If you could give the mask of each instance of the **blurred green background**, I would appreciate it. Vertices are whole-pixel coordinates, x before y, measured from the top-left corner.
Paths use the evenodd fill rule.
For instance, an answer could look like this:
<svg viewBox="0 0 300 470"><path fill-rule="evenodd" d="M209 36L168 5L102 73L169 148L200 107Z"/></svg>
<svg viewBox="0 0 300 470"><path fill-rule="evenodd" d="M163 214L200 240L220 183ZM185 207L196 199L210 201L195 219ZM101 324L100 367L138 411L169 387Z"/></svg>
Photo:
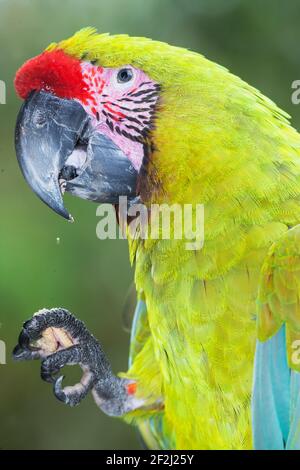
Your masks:
<svg viewBox="0 0 300 470"><path fill-rule="evenodd" d="M96 237L96 205L67 196L67 205L76 220L76 224L69 224L47 209L26 186L17 165L13 146L15 118L20 104L14 93L13 80L16 69L27 59L41 52L50 42L62 39L84 26L96 26L100 31L145 36L193 49L220 63L258 88L291 114L294 126L300 130L300 107L291 104L291 83L300 77L300 31L300 0L164 0L42 0L0 0L0 79L5 81L7 86L7 105L0 105L0 201L1 213L0 252L0 338L7 344L7 365L0 365L0 449L134 449L140 446L134 429L116 419L109 418L97 409L90 396L76 409L69 409L54 399L50 386L39 379L39 363L13 363L10 356L22 323L38 309L45 306L65 306L85 321L88 327L102 342L116 372L126 369L129 337L122 327L122 311L126 294L132 282L133 272L129 265L126 241L99 241Z"/></svg>

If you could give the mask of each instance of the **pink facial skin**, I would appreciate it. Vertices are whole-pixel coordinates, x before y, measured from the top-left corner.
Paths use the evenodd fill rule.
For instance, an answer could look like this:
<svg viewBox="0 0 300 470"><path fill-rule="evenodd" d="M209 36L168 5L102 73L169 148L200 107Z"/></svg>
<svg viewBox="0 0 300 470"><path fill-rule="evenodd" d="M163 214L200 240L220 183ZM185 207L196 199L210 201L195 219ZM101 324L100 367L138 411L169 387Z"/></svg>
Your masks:
<svg viewBox="0 0 300 470"><path fill-rule="evenodd" d="M144 72L129 65L118 68L104 68L85 62L81 64L83 78L88 90L88 96L85 100L80 102L86 111L91 117L96 130L106 135L119 147L132 163L135 169L139 171L143 159L145 138L153 126L153 120L155 108L159 94L160 86L148 77ZM129 75L130 79L124 82L119 79L125 69Z"/></svg>

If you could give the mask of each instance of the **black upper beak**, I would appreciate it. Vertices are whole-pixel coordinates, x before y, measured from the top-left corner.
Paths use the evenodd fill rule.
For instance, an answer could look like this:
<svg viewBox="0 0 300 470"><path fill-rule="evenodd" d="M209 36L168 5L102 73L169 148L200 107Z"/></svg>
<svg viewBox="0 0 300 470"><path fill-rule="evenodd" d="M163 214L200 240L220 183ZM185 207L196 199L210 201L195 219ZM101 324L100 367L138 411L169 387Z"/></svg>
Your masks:
<svg viewBox="0 0 300 470"><path fill-rule="evenodd" d="M92 129L89 117L83 107L77 101L58 98L45 92L32 92L23 105L19 113L16 126L16 151L19 164L26 180L35 193L50 207L65 218L71 220L72 218L63 204L62 192L66 190L79 197L100 202L117 203L119 196L127 196L132 199L136 194L136 185L137 173L128 159L116 145L107 137Z"/></svg>

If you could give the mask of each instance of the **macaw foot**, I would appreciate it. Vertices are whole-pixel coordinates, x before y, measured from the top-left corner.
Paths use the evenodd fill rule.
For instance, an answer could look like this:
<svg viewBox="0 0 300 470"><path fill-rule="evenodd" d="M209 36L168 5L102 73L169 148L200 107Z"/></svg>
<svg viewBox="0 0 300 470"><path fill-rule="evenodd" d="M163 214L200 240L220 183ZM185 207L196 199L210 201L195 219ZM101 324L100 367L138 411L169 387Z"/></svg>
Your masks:
<svg viewBox="0 0 300 470"><path fill-rule="evenodd" d="M20 334L18 343L13 352L13 359L20 360L41 359L41 379L52 384L54 393L57 399L71 406L77 405L91 391L98 406L107 414L111 416L120 416L143 405L143 400L135 398L136 382L115 376L112 371L108 360L101 346L94 336L87 330L83 322L62 307L52 309L43 309L36 313L30 320L26 321ZM83 374L79 383L63 388L62 384L64 377L63 375L58 376L59 371L66 365L75 365L77 364L82 368Z"/></svg>

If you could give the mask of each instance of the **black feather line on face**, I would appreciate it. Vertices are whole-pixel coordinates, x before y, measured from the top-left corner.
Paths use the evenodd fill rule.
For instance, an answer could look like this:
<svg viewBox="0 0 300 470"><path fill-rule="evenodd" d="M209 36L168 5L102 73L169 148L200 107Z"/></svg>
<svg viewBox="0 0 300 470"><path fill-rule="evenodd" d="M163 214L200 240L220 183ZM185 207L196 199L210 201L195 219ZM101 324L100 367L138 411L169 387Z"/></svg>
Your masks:
<svg viewBox="0 0 300 470"><path fill-rule="evenodd" d="M110 130L133 141L143 144L144 150L145 153L145 144L147 147L147 151L149 154L149 144L144 143L149 141L149 135L151 130L154 129L154 123L156 103L159 97L160 85L154 85L150 82L143 82L137 89L116 100L115 102L102 100L102 105L109 104L112 110L111 112L102 109L102 112L106 119L106 123ZM120 118L113 113L113 109L117 112L122 111L124 116ZM123 104L125 102L132 103L138 107L131 108ZM141 89L143 86L152 84L151 88ZM145 105L141 107L138 106L140 104Z"/></svg>
<svg viewBox="0 0 300 470"><path fill-rule="evenodd" d="M137 97L151 93L155 91L152 87L151 89L141 90L137 92L131 92L126 95L132 97Z"/></svg>
<svg viewBox="0 0 300 470"><path fill-rule="evenodd" d="M125 126L127 129L131 129L135 131L138 134L140 134L144 132L144 128L141 132L140 129L135 126L131 125L125 124Z"/></svg>
<svg viewBox="0 0 300 470"><path fill-rule="evenodd" d="M126 118L128 121L135 122L137 124L142 125L142 123L138 118L130 116L126 116Z"/></svg>
<svg viewBox="0 0 300 470"><path fill-rule="evenodd" d="M106 123L112 132L114 132L114 126L112 122L113 121L111 121L108 119L106 119Z"/></svg>

